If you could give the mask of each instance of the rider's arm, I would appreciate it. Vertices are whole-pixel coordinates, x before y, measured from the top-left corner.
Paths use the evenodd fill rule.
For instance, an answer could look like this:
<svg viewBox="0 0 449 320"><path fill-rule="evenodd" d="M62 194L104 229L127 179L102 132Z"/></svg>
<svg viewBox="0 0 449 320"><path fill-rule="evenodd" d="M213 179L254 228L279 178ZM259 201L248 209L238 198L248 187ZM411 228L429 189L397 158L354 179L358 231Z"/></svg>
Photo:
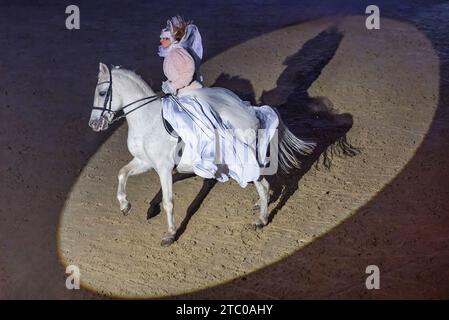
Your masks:
<svg viewBox="0 0 449 320"><path fill-rule="evenodd" d="M164 64L164 72L167 78L170 81L170 85L175 92L182 88L189 85L192 82L195 71L195 64L193 59L189 53L184 49L178 48L171 51L165 59Z"/></svg>

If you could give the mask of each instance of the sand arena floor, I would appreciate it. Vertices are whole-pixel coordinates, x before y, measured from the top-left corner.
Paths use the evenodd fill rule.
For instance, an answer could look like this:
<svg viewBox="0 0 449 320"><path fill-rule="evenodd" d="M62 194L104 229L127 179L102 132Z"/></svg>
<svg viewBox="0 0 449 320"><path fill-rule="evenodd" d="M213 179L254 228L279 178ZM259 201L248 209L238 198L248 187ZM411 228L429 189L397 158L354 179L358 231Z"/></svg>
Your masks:
<svg viewBox="0 0 449 320"><path fill-rule="evenodd" d="M27 117L15 113L30 95L21 95L33 81L4 95L9 107L1 110L7 120L1 136L15 137L15 143L8 139L5 159L19 161L20 165L5 167L4 174L12 189L2 210L0 297L8 298L46 297L71 298L119 297L260 298L439 298L449 296L447 278L449 271L447 199L448 167L447 111L440 106L448 100L441 55L426 33L409 22L384 18L379 33L364 29L364 15L320 17L293 23L247 39L214 54L202 67L207 84L227 87L257 104L264 103L277 106L284 120L295 134L314 139L319 143L318 151L305 164L303 170L270 178L273 187L270 207L271 223L260 232L252 229L257 192L251 184L243 190L234 182L213 184L198 177L180 179L174 185L175 218L181 229L178 241L168 248L160 247L160 238L166 230L165 212L158 210L161 189L155 172L129 178L127 192L133 207L128 217L122 216L115 196L118 170L132 158L126 149L127 126L125 122L107 134L93 134L87 126L89 107L65 109L89 101L90 97L72 97L62 84L75 86L73 91L93 90L95 79L76 90L76 79L64 76L49 89L32 90L34 101ZM71 293L65 289L64 267L71 264L80 267L82 290ZM365 287L365 268L373 263L381 269L381 290L367 291ZM74 40L87 53L94 44L94 36L76 35ZM159 65L155 62L143 77L156 84ZM45 119L54 119L55 126L40 136L38 125ZM57 73L47 68L39 71L42 77L58 78ZM1 90L20 85L21 77L6 84L0 82ZM128 51L114 43L116 59ZM65 66L73 71L79 62L68 62ZM89 61L101 57L101 51L89 56ZM40 167L41 155L51 160ZM343 150L355 153L352 157L341 154ZM91 65L90 74L95 75L97 65ZM9 99L20 105L14 111ZM34 59L24 53L23 59L30 62ZM327 148L333 141L341 141L337 146ZM41 107L44 101L54 108ZM57 64L56 71L63 72L63 67Z"/></svg>

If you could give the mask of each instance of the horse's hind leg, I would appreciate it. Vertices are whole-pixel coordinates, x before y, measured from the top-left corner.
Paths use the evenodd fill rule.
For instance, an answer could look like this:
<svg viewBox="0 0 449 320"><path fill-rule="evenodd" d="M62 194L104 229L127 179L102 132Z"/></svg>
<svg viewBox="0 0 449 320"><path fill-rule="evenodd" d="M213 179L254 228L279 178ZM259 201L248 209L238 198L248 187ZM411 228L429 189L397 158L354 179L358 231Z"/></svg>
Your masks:
<svg viewBox="0 0 449 320"><path fill-rule="evenodd" d="M256 228L261 228L265 226L268 222L268 211L269 185L268 181L264 178L263 177L261 181L254 181L254 184L256 188L259 195L260 199L258 203L260 207L260 214L255 224Z"/></svg>
<svg viewBox="0 0 449 320"><path fill-rule="evenodd" d="M151 166L136 158L131 161L120 170L118 176L118 181L117 198L120 204L121 211L125 216L130 212L131 206L126 196L126 185L128 177L133 175L137 175L145 172L151 169Z"/></svg>
<svg viewBox="0 0 449 320"><path fill-rule="evenodd" d="M269 182L264 178L263 177L261 181L260 181L263 185L266 190L268 190L265 192L269 192ZM253 209L258 210L260 209L260 205L261 199L257 200L253 207ZM268 196L268 200L269 202L269 198Z"/></svg>

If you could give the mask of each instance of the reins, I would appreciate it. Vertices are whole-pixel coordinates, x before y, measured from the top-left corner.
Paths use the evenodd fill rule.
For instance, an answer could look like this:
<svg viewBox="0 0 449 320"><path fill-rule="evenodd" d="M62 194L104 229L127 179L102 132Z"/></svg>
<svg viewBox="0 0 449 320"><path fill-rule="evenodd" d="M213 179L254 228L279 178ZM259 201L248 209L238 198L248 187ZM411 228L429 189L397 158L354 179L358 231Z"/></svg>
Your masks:
<svg viewBox="0 0 449 320"><path fill-rule="evenodd" d="M150 96L149 96L135 101L124 106L120 109L116 111L109 110L104 108L94 107L93 108L93 109L98 110L103 110L102 116L104 112L105 111L114 114L114 118L110 121L108 122L111 124L125 117L131 113L139 109L144 106L153 102L161 98L164 95L158 94ZM133 109L127 112L124 111L124 109L137 103L142 101L149 100L147 99L152 99L141 104ZM123 114L119 116L116 116L116 114L121 111L123 111Z"/></svg>

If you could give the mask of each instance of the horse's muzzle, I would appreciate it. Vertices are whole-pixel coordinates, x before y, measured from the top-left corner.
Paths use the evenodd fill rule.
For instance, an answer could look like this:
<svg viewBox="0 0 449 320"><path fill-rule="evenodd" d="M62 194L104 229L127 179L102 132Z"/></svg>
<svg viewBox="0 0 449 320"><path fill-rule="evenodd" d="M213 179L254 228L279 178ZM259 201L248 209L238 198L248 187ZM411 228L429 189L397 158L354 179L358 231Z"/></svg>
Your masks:
<svg viewBox="0 0 449 320"><path fill-rule="evenodd" d="M89 126L96 132L103 131L107 129L108 127L108 122L104 117L100 117L100 118L90 120L89 122Z"/></svg>

